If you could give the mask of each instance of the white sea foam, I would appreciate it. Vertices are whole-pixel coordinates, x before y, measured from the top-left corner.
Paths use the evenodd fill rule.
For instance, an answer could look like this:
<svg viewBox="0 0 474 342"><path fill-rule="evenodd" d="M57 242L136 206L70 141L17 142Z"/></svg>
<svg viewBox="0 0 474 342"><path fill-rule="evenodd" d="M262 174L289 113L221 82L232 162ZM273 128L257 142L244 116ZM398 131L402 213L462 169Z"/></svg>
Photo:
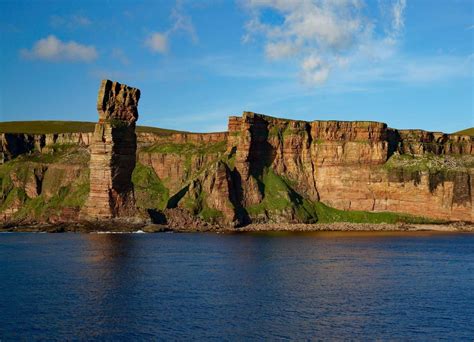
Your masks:
<svg viewBox="0 0 474 342"><path fill-rule="evenodd" d="M126 234L129 232L123 232L107 231L98 231L96 232L92 232L89 234Z"/></svg>
<svg viewBox="0 0 474 342"><path fill-rule="evenodd" d="M138 234L145 233L145 232L141 230L136 230L138 231L130 232L126 232L108 231L102 231L90 232L90 234Z"/></svg>

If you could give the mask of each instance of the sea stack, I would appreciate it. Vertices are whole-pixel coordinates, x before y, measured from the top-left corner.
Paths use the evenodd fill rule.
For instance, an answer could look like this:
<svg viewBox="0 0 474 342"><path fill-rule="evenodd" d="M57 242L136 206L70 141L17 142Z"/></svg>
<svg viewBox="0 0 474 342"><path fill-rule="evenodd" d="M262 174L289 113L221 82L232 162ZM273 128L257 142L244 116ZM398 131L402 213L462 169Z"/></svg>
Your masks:
<svg viewBox="0 0 474 342"><path fill-rule="evenodd" d="M82 211L86 219L105 219L134 217L136 212L133 183L131 178L136 162L137 141L135 131L135 124L138 118L138 112L137 108L141 90L108 80L102 80L100 87L97 102L97 108L99 115L99 120L95 127L90 149L90 191L88 199Z"/></svg>

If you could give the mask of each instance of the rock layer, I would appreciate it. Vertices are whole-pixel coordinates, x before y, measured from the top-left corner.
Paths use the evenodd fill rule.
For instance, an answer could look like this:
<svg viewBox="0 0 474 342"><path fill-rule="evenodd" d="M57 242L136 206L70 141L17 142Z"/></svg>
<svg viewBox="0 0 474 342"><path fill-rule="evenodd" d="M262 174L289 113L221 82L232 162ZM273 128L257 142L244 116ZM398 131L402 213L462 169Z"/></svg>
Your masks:
<svg viewBox="0 0 474 342"><path fill-rule="evenodd" d="M135 166L137 142L135 131L135 123L138 118L138 112L137 107L141 91L113 81L105 80L101 82L97 103L97 107L99 114L99 122L95 127L90 148L90 194L83 211L85 217L89 219L107 219L119 217L130 217L135 215L136 211L133 184L131 180L133 170Z"/></svg>

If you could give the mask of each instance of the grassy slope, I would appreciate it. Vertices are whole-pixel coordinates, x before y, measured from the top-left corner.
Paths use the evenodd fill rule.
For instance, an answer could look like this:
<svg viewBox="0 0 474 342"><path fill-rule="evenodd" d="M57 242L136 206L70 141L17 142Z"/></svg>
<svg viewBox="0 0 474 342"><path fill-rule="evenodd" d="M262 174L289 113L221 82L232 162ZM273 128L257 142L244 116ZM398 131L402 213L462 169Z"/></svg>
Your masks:
<svg viewBox="0 0 474 342"><path fill-rule="evenodd" d="M141 163L137 162L132 175L132 182L134 183L137 206L144 209L155 209L162 210L166 208L169 198L169 191L162 182L151 167L145 166Z"/></svg>
<svg viewBox="0 0 474 342"><path fill-rule="evenodd" d="M36 152L29 155L23 155L0 166L0 213L16 202L22 203L21 209L13 215L13 219L18 220L28 219L39 220L58 214L65 208L79 208L83 206L89 193L89 172L86 167L89 157L86 150L73 145L53 145L50 152L43 154ZM71 180L61 167L48 169L49 177L43 177L42 189L54 193L52 197L46 199L44 193L35 198L28 198L25 189L25 183L34 184L35 170L50 164L65 165L75 164L84 166L83 170L77 178Z"/></svg>
<svg viewBox="0 0 474 342"><path fill-rule="evenodd" d="M19 133L38 134L61 133L72 133L79 132L84 133L89 132L93 132L95 123L93 122L71 121L12 121L8 122L0 122L0 133ZM163 135L168 135L179 131L146 126L137 126L136 132L140 132L153 133Z"/></svg>
<svg viewBox="0 0 474 342"><path fill-rule="evenodd" d="M467 135L474 136L474 127L470 127L472 128L468 128L454 133L454 134L463 135Z"/></svg>

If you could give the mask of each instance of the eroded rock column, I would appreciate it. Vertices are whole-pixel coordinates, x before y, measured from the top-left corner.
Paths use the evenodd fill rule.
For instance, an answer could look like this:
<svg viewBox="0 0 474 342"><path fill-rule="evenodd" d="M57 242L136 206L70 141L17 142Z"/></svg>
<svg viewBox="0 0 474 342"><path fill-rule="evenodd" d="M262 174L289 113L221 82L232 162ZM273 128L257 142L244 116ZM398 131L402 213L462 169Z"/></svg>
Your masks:
<svg viewBox="0 0 474 342"><path fill-rule="evenodd" d="M138 117L137 107L140 96L140 90L129 86L108 80L103 80L100 87L97 102L97 108L99 115L99 121L96 125L90 147L90 190L89 197L83 210L84 216L89 219L107 219L121 217L131 217L135 215L136 211L133 186L131 178L136 162L136 153L137 141L135 131L135 124Z"/></svg>

